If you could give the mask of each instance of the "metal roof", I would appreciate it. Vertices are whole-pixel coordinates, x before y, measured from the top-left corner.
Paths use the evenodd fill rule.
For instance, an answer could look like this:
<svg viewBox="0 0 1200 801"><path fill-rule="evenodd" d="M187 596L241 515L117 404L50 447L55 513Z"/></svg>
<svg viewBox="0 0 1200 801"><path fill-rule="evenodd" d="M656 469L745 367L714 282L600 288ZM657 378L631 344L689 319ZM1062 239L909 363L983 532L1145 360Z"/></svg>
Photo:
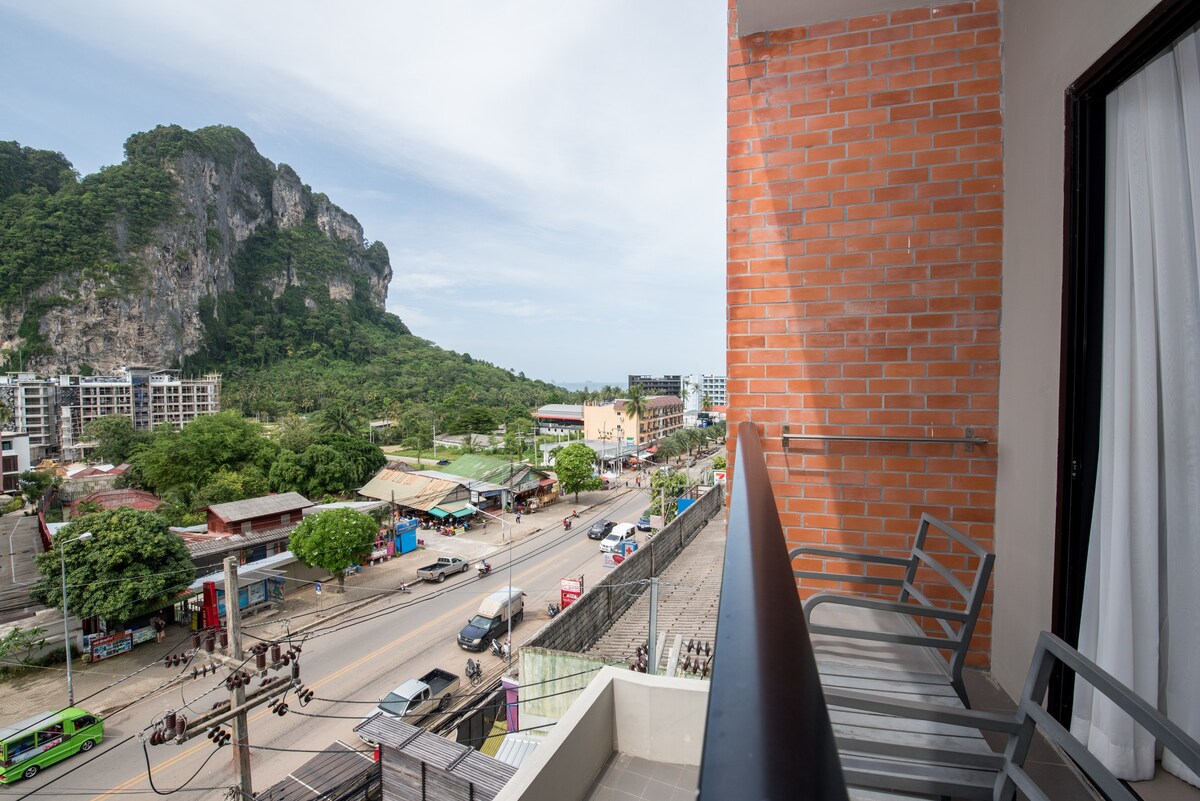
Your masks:
<svg viewBox="0 0 1200 801"><path fill-rule="evenodd" d="M378 768L371 753L357 749L340 741L336 741L328 749L306 762L283 780L255 796L260 801L315 801L332 797L336 791L365 777Z"/></svg>
<svg viewBox="0 0 1200 801"><path fill-rule="evenodd" d="M308 499L296 492L287 492L239 501L213 505L206 507L209 512L225 522L237 522L274 514L302 509L314 505Z"/></svg>
<svg viewBox="0 0 1200 801"><path fill-rule="evenodd" d="M440 479L416 473L386 468L381 470L356 492L363 496L393 502L406 507L427 511L437 505L449 495L461 489L461 480Z"/></svg>
<svg viewBox="0 0 1200 801"><path fill-rule="evenodd" d="M496 754L496 759L518 768L536 749L546 738L542 736L534 736L522 733L509 733L504 736Z"/></svg>
<svg viewBox="0 0 1200 801"><path fill-rule="evenodd" d="M202 556L225 551L245 548L282 539L287 539L298 523L269 528L251 532L247 534L238 533L227 536L214 537L196 541L188 541L185 536L185 542L192 557Z"/></svg>
<svg viewBox="0 0 1200 801"><path fill-rule="evenodd" d="M258 581L275 575L273 571L298 561L296 557L289 550L274 555L238 566L238 578L249 581ZM205 582L213 582L219 587L224 587L224 571L222 570L196 579L190 586L190 590L199 592L202 588Z"/></svg>
<svg viewBox="0 0 1200 801"><path fill-rule="evenodd" d="M477 752L474 748L432 734L395 718L379 714L355 729L372 741L380 743L383 750L382 760L387 763L390 751L397 751L434 769L444 771L472 785L477 799L491 799L498 793L517 770L514 766ZM390 776L385 769L385 783Z"/></svg>

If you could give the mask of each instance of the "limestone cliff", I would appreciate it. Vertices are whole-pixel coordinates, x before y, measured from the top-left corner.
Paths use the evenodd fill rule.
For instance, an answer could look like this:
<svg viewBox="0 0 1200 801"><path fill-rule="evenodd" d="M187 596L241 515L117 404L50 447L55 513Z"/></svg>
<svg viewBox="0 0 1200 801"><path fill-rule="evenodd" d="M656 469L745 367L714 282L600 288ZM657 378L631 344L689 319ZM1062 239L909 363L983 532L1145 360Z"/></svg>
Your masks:
<svg viewBox="0 0 1200 801"><path fill-rule="evenodd" d="M0 346L10 366L49 371L74 371L84 364L101 373L124 364L177 365L206 346L206 330L221 313L220 298L260 295L278 300L290 289L311 309L334 303L382 312L392 273L385 249L378 243L368 246L358 221L323 195L313 193L290 167L267 161L241 131L223 126L189 131L171 125L129 138L125 162L58 192L5 201L7 217L0 216L10 253L0 252L0 279L26 287L0 298ZM30 238L54 241L53 219L63 209L77 216L87 245L48 259L37 256L51 246L27 244ZM304 233L307 249L277 246ZM89 195L96 195L106 213L90 211ZM35 219L39 203L45 206L45 221ZM319 245L319 259L308 255Z"/></svg>

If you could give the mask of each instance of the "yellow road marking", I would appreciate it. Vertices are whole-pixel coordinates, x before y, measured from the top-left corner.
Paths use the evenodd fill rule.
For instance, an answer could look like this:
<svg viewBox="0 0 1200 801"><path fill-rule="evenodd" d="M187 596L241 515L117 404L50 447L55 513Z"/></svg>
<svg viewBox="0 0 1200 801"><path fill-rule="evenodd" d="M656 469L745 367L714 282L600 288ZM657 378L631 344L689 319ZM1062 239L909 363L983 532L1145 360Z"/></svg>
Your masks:
<svg viewBox="0 0 1200 801"><path fill-rule="evenodd" d="M462 614L463 610L470 607L473 601L462 604L418 628L410 631L376 650L309 686L310 689L317 689L335 680L349 671L393 648L404 641L425 631L435 624L440 624L450 617ZM94 797L91 801L102 801L131 788L148 778L148 773L144 772L137 776L100 795ZM160 770L164 770L207 747L211 747L211 743L204 741L164 761L157 766ZM253 722L273 712L267 709L249 715L248 721ZM519 574L516 578L522 579L530 575L536 570L541 569L539 565L533 566Z"/></svg>

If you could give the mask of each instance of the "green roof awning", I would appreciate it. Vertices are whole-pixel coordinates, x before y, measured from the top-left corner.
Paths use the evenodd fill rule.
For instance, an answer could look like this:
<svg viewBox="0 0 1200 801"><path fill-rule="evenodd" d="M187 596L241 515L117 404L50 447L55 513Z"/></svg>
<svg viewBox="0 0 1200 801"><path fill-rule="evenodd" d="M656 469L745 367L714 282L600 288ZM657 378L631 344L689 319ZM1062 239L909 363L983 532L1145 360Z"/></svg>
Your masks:
<svg viewBox="0 0 1200 801"><path fill-rule="evenodd" d="M457 518L465 517L473 514L473 510L468 508L469 501L463 500L444 502L431 509L429 512L439 518L443 518L450 516Z"/></svg>

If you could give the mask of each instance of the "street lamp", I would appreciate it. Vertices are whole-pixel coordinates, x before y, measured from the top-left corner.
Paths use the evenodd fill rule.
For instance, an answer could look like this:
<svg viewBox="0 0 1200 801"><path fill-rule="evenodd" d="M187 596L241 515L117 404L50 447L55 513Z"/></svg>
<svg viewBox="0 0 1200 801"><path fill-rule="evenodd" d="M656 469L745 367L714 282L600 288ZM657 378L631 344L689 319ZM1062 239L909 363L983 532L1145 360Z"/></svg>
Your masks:
<svg viewBox="0 0 1200 801"><path fill-rule="evenodd" d="M512 536L510 530L507 538L508 544L508 588L507 617L508 668L511 672L512 653L513 649L511 633L512 627L511 595L512 591ZM482 510L472 504L468 503L465 507L474 512L493 518L500 522L503 536L504 527L510 525L507 521L500 517Z"/></svg>
<svg viewBox="0 0 1200 801"><path fill-rule="evenodd" d="M71 654L69 630L69 619L65 564L65 545L69 542L76 542L90 540L93 536L92 532L86 531L74 538L64 539L59 543L63 606L64 634L64 642L66 658L66 672L68 695L68 707L74 707L73 681L71 667Z"/></svg>

